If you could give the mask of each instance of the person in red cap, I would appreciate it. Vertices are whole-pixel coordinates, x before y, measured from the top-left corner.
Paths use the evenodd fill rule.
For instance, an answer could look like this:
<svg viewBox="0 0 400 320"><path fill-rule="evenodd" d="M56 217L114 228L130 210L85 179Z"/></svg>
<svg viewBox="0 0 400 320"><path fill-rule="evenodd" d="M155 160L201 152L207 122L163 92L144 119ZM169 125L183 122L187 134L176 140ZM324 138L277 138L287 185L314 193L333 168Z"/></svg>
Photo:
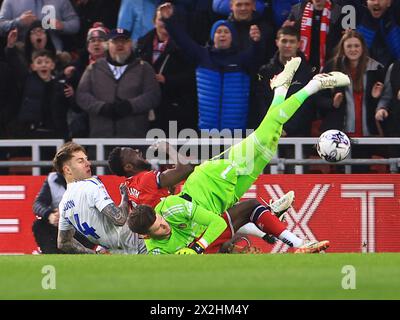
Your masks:
<svg viewBox="0 0 400 320"><path fill-rule="evenodd" d="M89 30L87 34L87 46L85 51L80 53L78 61L65 69L64 74L69 78L74 76L74 81L72 82L78 83L86 67L91 64L95 62L97 59L105 57L105 52L106 52L109 30L104 26L102 22L95 22Z"/></svg>

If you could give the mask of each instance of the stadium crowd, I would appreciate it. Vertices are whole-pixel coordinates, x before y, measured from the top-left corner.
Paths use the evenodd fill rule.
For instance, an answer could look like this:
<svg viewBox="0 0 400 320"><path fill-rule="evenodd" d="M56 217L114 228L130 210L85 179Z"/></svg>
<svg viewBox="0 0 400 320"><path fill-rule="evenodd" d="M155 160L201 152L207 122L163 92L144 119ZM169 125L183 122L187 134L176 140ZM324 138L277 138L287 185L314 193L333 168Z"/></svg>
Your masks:
<svg viewBox="0 0 400 320"><path fill-rule="evenodd" d="M170 0L173 6L168 14L162 15L159 9L166 1L148 0L0 0L0 139L32 138L37 139L60 138L67 140L79 137L102 138L144 138L150 128L160 128L168 133L169 121L177 121L179 129L237 129L256 128L260 123L273 96L268 81L283 70L284 63L298 55L303 60L289 93L294 93L319 72L340 71L350 75L352 86L333 90L328 89L308 99L292 119L284 126L283 137L306 137L317 136L326 129L334 128L344 131L351 137L399 137L400 130L400 0L197 0ZM353 156L366 157L373 155L388 157L400 156L399 149L364 150L360 147ZM47 4L55 7L55 17L51 20L43 8ZM11 150L0 154L2 161L16 155ZM283 156L290 157L290 150L282 150ZM50 160L55 153L50 153L43 158ZM347 11L350 4L354 10Z"/></svg>

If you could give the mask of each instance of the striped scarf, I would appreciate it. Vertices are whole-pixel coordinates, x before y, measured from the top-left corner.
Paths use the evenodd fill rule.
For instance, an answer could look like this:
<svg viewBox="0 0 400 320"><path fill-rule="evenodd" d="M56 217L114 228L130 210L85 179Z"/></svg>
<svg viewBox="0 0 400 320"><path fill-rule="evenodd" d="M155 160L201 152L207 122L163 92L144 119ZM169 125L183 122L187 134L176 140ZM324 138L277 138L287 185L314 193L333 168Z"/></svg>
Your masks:
<svg viewBox="0 0 400 320"><path fill-rule="evenodd" d="M310 58L312 27L312 22L313 18L314 6L310 0L306 5L302 16L300 33L301 39L301 50L304 54L308 62ZM329 31L331 12L331 1L327 0L324 8L322 14L320 30L320 64L321 70L325 64L326 50L326 41L327 35Z"/></svg>
<svg viewBox="0 0 400 320"><path fill-rule="evenodd" d="M152 60L152 64L154 64L165 50L169 40L169 38L163 42L161 40L160 42L156 33L153 39L153 51Z"/></svg>

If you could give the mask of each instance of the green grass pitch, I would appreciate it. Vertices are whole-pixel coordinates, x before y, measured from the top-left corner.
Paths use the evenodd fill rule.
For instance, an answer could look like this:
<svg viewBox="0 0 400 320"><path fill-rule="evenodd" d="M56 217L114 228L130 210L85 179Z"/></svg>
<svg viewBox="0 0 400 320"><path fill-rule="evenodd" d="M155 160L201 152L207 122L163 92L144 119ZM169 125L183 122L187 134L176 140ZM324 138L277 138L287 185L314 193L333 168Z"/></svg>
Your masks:
<svg viewBox="0 0 400 320"><path fill-rule="evenodd" d="M183 256L173 255L163 256L79 255L0 256L0 299L121 299L162 300L227 299L231 300L242 299L351 299L400 299L400 254L328 254L300 255L288 254ZM54 266L56 272L55 279L56 289L42 289L42 280L47 275L42 273L42 268L47 265ZM341 272L346 264L355 267L355 289L342 289L342 280L347 275Z"/></svg>

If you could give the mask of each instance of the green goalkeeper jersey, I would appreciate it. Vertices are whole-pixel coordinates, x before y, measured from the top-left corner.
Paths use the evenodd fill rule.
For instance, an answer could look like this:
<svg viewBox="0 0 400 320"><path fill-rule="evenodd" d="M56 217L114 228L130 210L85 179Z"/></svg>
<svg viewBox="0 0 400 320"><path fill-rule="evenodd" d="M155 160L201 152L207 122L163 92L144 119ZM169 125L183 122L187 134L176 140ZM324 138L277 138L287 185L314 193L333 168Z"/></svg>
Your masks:
<svg viewBox="0 0 400 320"><path fill-rule="evenodd" d="M188 201L177 195L173 195L162 200L155 208L156 213L162 215L169 224L171 229L171 233L169 239L149 239L145 240L147 249L149 254L171 254L182 248L186 247L197 238L202 237L206 242L210 244L220 236L227 226L225 220L219 215L209 211L193 203Z"/></svg>
<svg viewBox="0 0 400 320"><path fill-rule="evenodd" d="M228 159L217 159L215 160L209 160L195 168L194 172L190 175L183 186L182 193L186 193L192 197L192 201L201 207L220 215L224 213L227 209L232 207L239 199L235 194L235 189L238 178L238 165Z"/></svg>

